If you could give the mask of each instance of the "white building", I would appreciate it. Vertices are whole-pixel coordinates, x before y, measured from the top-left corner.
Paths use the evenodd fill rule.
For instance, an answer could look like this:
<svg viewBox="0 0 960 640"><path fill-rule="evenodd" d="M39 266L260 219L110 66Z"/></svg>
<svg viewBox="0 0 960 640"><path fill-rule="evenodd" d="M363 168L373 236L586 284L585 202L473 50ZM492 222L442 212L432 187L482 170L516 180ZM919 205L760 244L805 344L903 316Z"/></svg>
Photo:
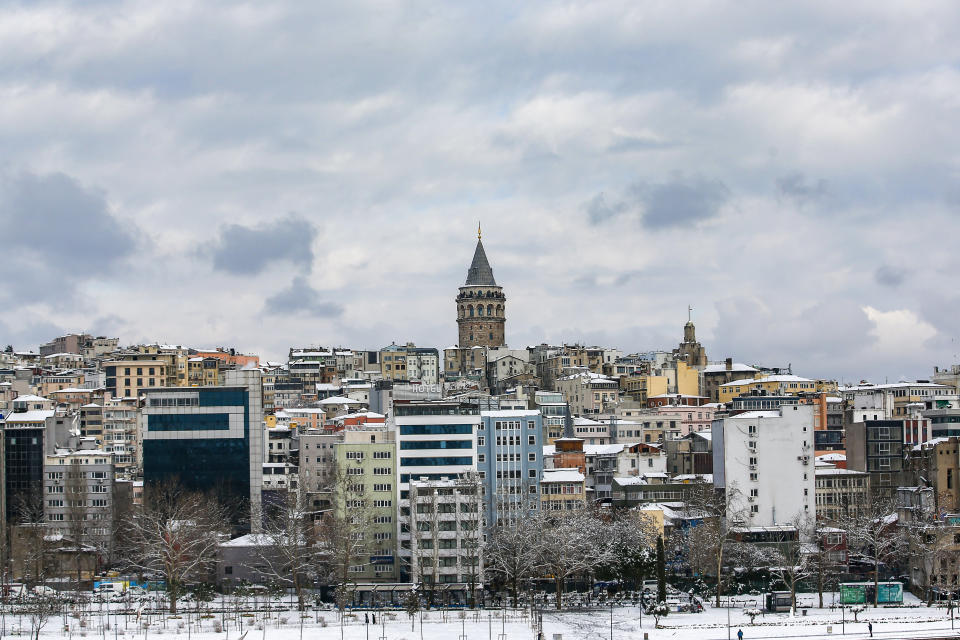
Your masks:
<svg viewBox="0 0 960 640"><path fill-rule="evenodd" d="M815 518L815 463L813 451L815 405L788 405L774 411L753 411L714 421L712 429L715 487L738 491L740 498L731 501L730 512L736 519L743 515L745 526L761 527L791 524L798 517Z"/></svg>

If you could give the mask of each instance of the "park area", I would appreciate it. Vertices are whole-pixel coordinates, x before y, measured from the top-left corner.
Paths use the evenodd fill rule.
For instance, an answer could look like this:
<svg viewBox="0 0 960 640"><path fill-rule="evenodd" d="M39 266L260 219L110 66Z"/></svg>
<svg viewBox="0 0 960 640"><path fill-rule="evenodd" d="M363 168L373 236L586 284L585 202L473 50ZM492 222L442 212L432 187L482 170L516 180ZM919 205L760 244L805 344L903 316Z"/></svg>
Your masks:
<svg viewBox="0 0 960 640"><path fill-rule="evenodd" d="M952 611L946 607L929 607L906 593L903 605L874 607L830 605L839 600L833 593L827 596L824 608L816 608L816 594L799 594L797 613L765 613L763 596L734 596L719 608L705 602L703 612L675 612L655 617L628 602L572 606L561 611L546 606L490 609L430 609L411 613L401 610L360 609L343 612L323 605L297 611L285 597L238 604L235 599L219 598L203 603L188 603L176 616L146 600L131 608L129 603L92 600L80 603L51 600L45 610L36 602L4 605L0 617L0 637L148 640L157 636L193 640L336 640L536 640L541 635L546 640L561 640L648 639L712 640L735 639L741 630L744 640L763 638L821 638L836 637L869 638L872 623L874 638L934 638L959 637L953 630Z"/></svg>

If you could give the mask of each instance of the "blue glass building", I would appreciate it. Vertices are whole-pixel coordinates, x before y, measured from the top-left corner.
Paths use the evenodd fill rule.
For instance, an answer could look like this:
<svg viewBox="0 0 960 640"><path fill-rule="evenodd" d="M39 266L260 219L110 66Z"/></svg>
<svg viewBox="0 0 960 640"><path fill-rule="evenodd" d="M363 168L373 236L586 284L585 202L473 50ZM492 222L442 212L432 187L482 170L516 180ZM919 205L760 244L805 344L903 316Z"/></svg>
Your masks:
<svg viewBox="0 0 960 640"><path fill-rule="evenodd" d="M144 390L145 399L141 420L144 489L161 482L177 482L187 490L213 492L231 512L232 523L239 533L259 529L259 522L254 522L251 514L259 513L262 478L263 446L261 383L259 370L227 371L224 386L206 387L175 387Z"/></svg>

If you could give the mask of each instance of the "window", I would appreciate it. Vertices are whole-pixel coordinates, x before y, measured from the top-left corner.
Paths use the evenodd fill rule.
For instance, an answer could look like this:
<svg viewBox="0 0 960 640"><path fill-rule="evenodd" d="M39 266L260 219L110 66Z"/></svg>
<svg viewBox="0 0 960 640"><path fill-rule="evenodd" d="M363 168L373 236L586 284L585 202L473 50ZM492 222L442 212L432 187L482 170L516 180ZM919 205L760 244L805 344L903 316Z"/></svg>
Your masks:
<svg viewBox="0 0 960 640"><path fill-rule="evenodd" d="M528 453L528 461L531 462L535 462L536 460L536 454L534 453Z"/></svg>
<svg viewBox="0 0 960 640"><path fill-rule="evenodd" d="M536 443L536 436L534 435L529 435L528 438L528 445L535 445Z"/></svg>

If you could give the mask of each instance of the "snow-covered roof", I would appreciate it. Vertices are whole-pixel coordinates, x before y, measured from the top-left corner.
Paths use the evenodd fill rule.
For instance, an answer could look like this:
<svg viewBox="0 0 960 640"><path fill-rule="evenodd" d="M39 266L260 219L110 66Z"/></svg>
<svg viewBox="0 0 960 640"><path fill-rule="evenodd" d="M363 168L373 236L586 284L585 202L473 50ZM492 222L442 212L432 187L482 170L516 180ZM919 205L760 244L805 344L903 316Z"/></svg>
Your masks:
<svg viewBox="0 0 960 640"><path fill-rule="evenodd" d="M334 405L357 404L363 404L361 401L350 398L343 396L333 396L320 401L319 404L324 405Z"/></svg>
<svg viewBox="0 0 960 640"><path fill-rule="evenodd" d="M505 418L510 417L530 417L540 415L540 410L530 410L526 409L524 410L497 410L481 411L481 416L486 417L501 417Z"/></svg>
<svg viewBox="0 0 960 640"><path fill-rule="evenodd" d="M329 383L316 383L315 387L317 391L339 391L341 387L340 385Z"/></svg>
<svg viewBox="0 0 960 640"><path fill-rule="evenodd" d="M334 422L357 418L365 417L370 420L377 420L386 418L387 417L383 414L368 411L366 412L359 412L347 414L335 417L332 419Z"/></svg>
<svg viewBox="0 0 960 640"><path fill-rule="evenodd" d="M543 456L546 457L553 456L556 451L555 445L543 445Z"/></svg>
<svg viewBox="0 0 960 640"><path fill-rule="evenodd" d="M720 385L721 387L742 386L753 384L768 383L772 382L776 383L791 382L814 382L810 379L793 375L785 375L772 375L759 378L744 378L725 383Z"/></svg>
<svg viewBox="0 0 960 640"><path fill-rule="evenodd" d="M835 467L831 467L827 468L815 468L815 476L847 475L867 475L867 473L850 469L839 468Z"/></svg>
<svg viewBox="0 0 960 640"><path fill-rule="evenodd" d="M816 461L832 462L836 462L845 461L847 458L845 454L837 453L829 453L816 456Z"/></svg>
<svg viewBox="0 0 960 640"><path fill-rule="evenodd" d="M544 470L543 473L541 483L568 482L583 482L585 478L583 474L577 469L554 469L552 470Z"/></svg>
<svg viewBox="0 0 960 640"><path fill-rule="evenodd" d="M96 390L87 388L68 387L66 388L50 392L51 394L64 393L92 393Z"/></svg>
<svg viewBox="0 0 960 640"><path fill-rule="evenodd" d="M739 372L754 372L758 371L757 369L742 363L732 363L731 368L727 370L726 363L716 363L714 364L709 364L703 369L703 373L716 373L728 371Z"/></svg>
<svg viewBox="0 0 960 640"><path fill-rule="evenodd" d="M674 476L674 481L683 482L690 481L701 480L706 483L713 483L713 474L682 474Z"/></svg>
<svg viewBox="0 0 960 640"><path fill-rule="evenodd" d="M912 450L916 451L920 451L925 448L929 448L934 447L941 443L949 442L950 438L946 437L937 437L924 442L913 446Z"/></svg>
<svg viewBox="0 0 960 640"><path fill-rule="evenodd" d="M7 424L14 423L25 423L42 422L56 414L54 410L32 410L30 411L15 413L11 413L6 416L4 420Z"/></svg>
<svg viewBox="0 0 960 640"><path fill-rule="evenodd" d="M952 388L946 385L928 382L916 382L902 381L904 382L880 384L864 384L851 386L841 387L837 390L846 392L857 391L862 391L885 390L897 389L907 387L936 388L948 390Z"/></svg>
<svg viewBox="0 0 960 640"><path fill-rule="evenodd" d="M614 477L613 482L621 486L638 486L647 484L646 480L642 477L638 476L627 476L625 477Z"/></svg>
<svg viewBox="0 0 960 640"><path fill-rule="evenodd" d="M21 395L13 399L13 402L45 402L50 400L47 398L31 394Z"/></svg>
<svg viewBox="0 0 960 640"><path fill-rule="evenodd" d="M220 543L220 547L232 547L236 548L243 547L254 547L271 546L275 543L273 538L266 534L249 534Z"/></svg>
<svg viewBox="0 0 960 640"><path fill-rule="evenodd" d="M745 419L768 418L781 418L781 415L779 411L768 411L749 411L735 415L730 417L730 419Z"/></svg>

